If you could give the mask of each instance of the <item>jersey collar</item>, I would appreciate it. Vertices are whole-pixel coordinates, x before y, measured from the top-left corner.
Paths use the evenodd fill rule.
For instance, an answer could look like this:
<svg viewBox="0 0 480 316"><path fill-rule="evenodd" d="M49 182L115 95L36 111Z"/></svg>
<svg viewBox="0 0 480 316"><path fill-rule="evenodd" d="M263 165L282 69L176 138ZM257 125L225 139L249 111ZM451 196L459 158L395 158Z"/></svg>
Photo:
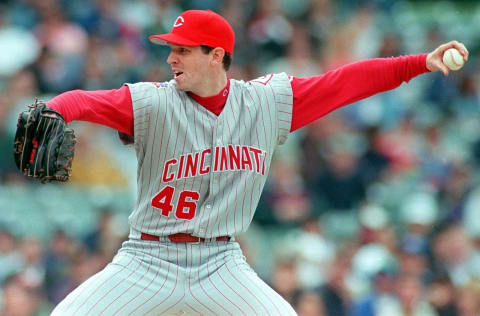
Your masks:
<svg viewBox="0 0 480 316"><path fill-rule="evenodd" d="M188 92L188 95L194 99L198 103L203 106L208 110L212 112L218 116L223 109L226 103L228 97L230 85L230 81L228 78L225 88L220 91L217 95L206 97L202 97L195 94L191 92Z"/></svg>

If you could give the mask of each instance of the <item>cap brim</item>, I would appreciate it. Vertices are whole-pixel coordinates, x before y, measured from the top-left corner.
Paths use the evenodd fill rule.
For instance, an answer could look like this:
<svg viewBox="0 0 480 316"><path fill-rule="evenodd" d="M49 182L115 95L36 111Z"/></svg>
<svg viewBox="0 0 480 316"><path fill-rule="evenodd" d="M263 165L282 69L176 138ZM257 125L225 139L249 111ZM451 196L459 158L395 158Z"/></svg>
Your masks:
<svg viewBox="0 0 480 316"><path fill-rule="evenodd" d="M164 45L168 45L169 43L178 45L189 46L200 46L200 43L190 40L175 34L169 33L165 34L155 35L152 35L148 37L151 42L155 44Z"/></svg>

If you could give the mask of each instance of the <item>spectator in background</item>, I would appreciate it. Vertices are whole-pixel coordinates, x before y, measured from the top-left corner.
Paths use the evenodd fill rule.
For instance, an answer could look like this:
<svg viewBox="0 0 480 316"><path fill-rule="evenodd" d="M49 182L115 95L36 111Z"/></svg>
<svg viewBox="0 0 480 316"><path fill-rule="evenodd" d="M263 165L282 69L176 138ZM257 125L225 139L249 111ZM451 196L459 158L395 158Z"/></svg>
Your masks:
<svg viewBox="0 0 480 316"><path fill-rule="evenodd" d="M353 301L358 301L372 294L375 294L376 286L377 284L371 282L375 281L378 274L383 275L384 272L391 273L396 272L397 261L396 257L384 246L378 243L371 243L361 246L356 245L351 261L351 267L350 272L347 277L347 286ZM379 290L385 290L382 286ZM378 294L382 296L383 292Z"/></svg>
<svg viewBox="0 0 480 316"><path fill-rule="evenodd" d="M255 217L255 221L262 226L282 226L286 228L296 227L313 216L314 211L308 194L307 187L299 173L300 166L290 158L284 159L280 158L272 162L271 169L273 169L272 176L266 183L262 198L256 211Z"/></svg>
<svg viewBox="0 0 480 316"><path fill-rule="evenodd" d="M296 294L293 300L292 304L299 316L327 316L330 315L326 313L324 303L320 294L316 291L302 290Z"/></svg>
<svg viewBox="0 0 480 316"><path fill-rule="evenodd" d="M358 211L358 221L360 225L359 233L357 237L360 244L377 243L384 243L387 247L391 249L392 243L390 242L384 242L388 239L387 236L391 235L391 230L392 230L389 216L385 208L376 203L366 202Z"/></svg>
<svg viewBox="0 0 480 316"><path fill-rule="evenodd" d="M47 316L49 308L42 303L40 292L38 287L27 287L17 275L13 275L5 281L3 293L2 302L0 309L0 315L5 316Z"/></svg>
<svg viewBox="0 0 480 316"><path fill-rule="evenodd" d="M425 285L432 281L432 273L429 269L428 250L425 244L416 240L411 239L409 240L405 240L403 244L399 246L399 251L397 257L399 258L399 262L398 273L401 274L413 276L419 279Z"/></svg>
<svg viewBox="0 0 480 316"><path fill-rule="evenodd" d="M475 250L472 245L472 240L466 234L463 227L456 223L449 222L441 226L436 230L434 238L432 242L434 263L434 268L438 271L446 271L451 279L454 285L458 287L464 286L477 279L480 278L480 256Z"/></svg>
<svg viewBox="0 0 480 316"><path fill-rule="evenodd" d="M426 254L428 250L430 231L438 216L438 209L436 201L431 193L427 192L414 192L404 198L400 211L403 224L405 228L405 232L401 241L401 246L400 250L405 254L404 259L413 259L413 261L422 260L422 255Z"/></svg>
<svg viewBox="0 0 480 316"><path fill-rule="evenodd" d="M299 233L295 238L295 242L291 250L296 259L295 261L297 274L300 287L308 289L317 288L324 285L331 280L332 273L331 268L335 269L335 259L336 253L335 246L326 237L317 218L312 216L304 222ZM336 273L334 282L342 282L338 273ZM333 271L338 271L342 265L339 262L339 266Z"/></svg>
<svg viewBox="0 0 480 316"><path fill-rule="evenodd" d="M418 131L411 115L409 115L403 119L398 126L385 132L379 137L378 144L381 153L388 158L390 167L389 171L393 174L399 174L409 172L415 169L418 162L417 151L422 134Z"/></svg>
<svg viewBox="0 0 480 316"><path fill-rule="evenodd" d="M460 223L465 230L466 234L471 238L473 250L476 254L480 254L480 218L479 214L480 206L480 188L475 190L471 191L467 198L466 198L464 211L462 215L462 219Z"/></svg>
<svg viewBox="0 0 480 316"><path fill-rule="evenodd" d="M426 296L425 289L421 280L417 276L399 275L395 282L395 300L393 301L381 303L377 310L378 315L401 316L405 315L418 316L437 316L437 314L425 297Z"/></svg>
<svg viewBox="0 0 480 316"><path fill-rule="evenodd" d="M469 165L464 164L454 163L449 166L448 175L448 179L440 190L438 199L440 204L442 207L442 212L444 220L457 221L463 219L465 215L464 212L465 204L472 190L474 178L472 179L473 172Z"/></svg>
<svg viewBox="0 0 480 316"><path fill-rule="evenodd" d="M395 277L391 271L385 270L381 270L372 277L372 290L366 295L353 302L351 306L351 316L375 316L380 315L378 309L381 306L388 304L394 300L393 293L394 291Z"/></svg>
<svg viewBox="0 0 480 316"><path fill-rule="evenodd" d="M338 138L331 139L330 145L325 154L325 158L326 166L316 180L316 185L314 190L325 202L329 211L348 211L360 205L360 203L365 197L365 190L359 168L359 159L353 148L349 147L348 144L342 143L342 134Z"/></svg>
<svg viewBox="0 0 480 316"><path fill-rule="evenodd" d="M91 253L97 252L101 252L104 243L106 243L108 238L108 232L111 219L113 215L111 210L105 209L100 214L98 222L98 226L92 231L87 234L84 239L84 243L87 247L88 251Z"/></svg>
<svg viewBox="0 0 480 316"><path fill-rule="evenodd" d="M31 101L39 92L37 82L34 73L30 67L29 68L25 68L15 73L7 83L8 95L5 96L6 98L5 110L17 113L18 108L21 104L22 108L23 108L25 102Z"/></svg>
<svg viewBox="0 0 480 316"><path fill-rule="evenodd" d="M331 115L322 119L321 123L318 121L311 124L305 129L304 134L300 142L300 148L301 152L300 157L300 174L305 181L309 189L314 185L316 180L323 171L326 165L324 153L327 149L327 143L329 138L339 133L346 127L345 124L340 117L332 113ZM319 204L319 201L315 200L315 204ZM311 189L313 195L315 193L313 189Z"/></svg>
<svg viewBox="0 0 480 316"><path fill-rule="evenodd" d="M61 301L72 291L91 276L102 270L104 266L111 260L99 253L90 255L83 249L78 251L72 256L68 272L61 281L55 284L50 293L51 301L56 304Z"/></svg>
<svg viewBox="0 0 480 316"><path fill-rule="evenodd" d="M277 259L273 268L272 274L269 282L270 286L286 300L291 304L295 295L299 288L298 278L297 278L294 260L286 258L282 259Z"/></svg>
<svg viewBox="0 0 480 316"><path fill-rule="evenodd" d="M460 105L461 109L454 109L463 117L475 114L477 111L479 99L480 95L477 90L476 85L477 80L476 79L473 72L466 72L459 74L458 81L459 91L458 102Z"/></svg>
<svg viewBox="0 0 480 316"><path fill-rule="evenodd" d="M42 245L41 241L34 237L25 237L21 242L21 251L24 262L24 265L20 274L25 283L32 287L41 287L44 285L45 277L45 268L44 263L45 261L43 243Z"/></svg>
<svg viewBox="0 0 480 316"><path fill-rule="evenodd" d="M346 280L350 267L350 258L346 251L341 251L335 260L330 266L327 282L318 289L324 302L325 316L346 316L351 300L350 294L347 287Z"/></svg>
<svg viewBox="0 0 480 316"><path fill-rule="evenodd" d="M334 31L335 19L336 13L336 9L335 2L331 0L316 0L314 1L310 1L310 8L308 12L309 25L308 29L313 39L313 43L317 51L321 51L321 47L326 45L325 43Z"/></svg>
<svg viewBox="0 0 480 316"><path fill-rule="evenodd" d="M124 230L123 225L119 225L116 220L115 213L111 210L105 207L99 216L98 225L95 229L87 234L84 238L84 243L90 254L96 255L104 258L104 262L105 264L112 260L112 259L121 245L121 243L127 238L128 231Z"/></svg>
<svg viewBox="0 0 480 316"><path fill-rule="evenodd" d="M367 150L361 155L359 163L359 168L361 175L362 181L364 186L367 187L379 180L383 175L384 177L389 165L389 161L386 155L380 151L378 143L381 133L378 127L370 127L365 130L365 132L368 144Z"/></svg>
<svg viewBox="0 0 480 316"><path fill-rule="evenodd" d="M435 122L425 128L425 132L424 143L422 147L419 151L419 164L418 169L426 184L430 186L437 191L445 189L449 186L453 188L454 187L447 183L450 181L451 172L454 171L450 165L443 156L442 143L441 132L442 134L441 126L441 122ZM452 204L457 203L457 197L453 196L457 193L445 192L447 199L452 199ZM449 209L458 207L453 205L448 205Z"/></svg>
<svg viewBox="0 0 480 316"><path fill-rule="evenodd" d="M62 230L57 230L52 237L49 247L46 254L45 263L46 270L45 281L45 286L49 300L55 304L57 304L61 299L62 294L58 294L60 288L62 288L64 283L69 277L71 273L73 259L75 254L78 249L79 245L73 240Z"/></svg>
<svg viewBox="0 0 480 316"><path fill-rule="evenodd" d="M382 37L378 51L378 57L385 58L387 58L393 56L398 56L403 54L401 42L399 38L398 34L392 33L385 33Z"/></svg>
<svg viewBox="0 0 480 316"><path fill-rule="evenodd" d="M457 299L456 290L453 284L447 274L438 273L437 277L433 281L429 287L428 294L429 300L432 306L436 311L439 316L455 316L459 315L457 312L456 301Z"/></svg>
<svg viewBox="0 0 480 316"><path fill-rule="evenodd" d="M268 182L265 198L269 206L269 210L270 214L261 214L265 216L271 216L274 223L288 227L296 226L310 217L311 213L310 205L306 189L298 172L298 166L295 162L286 160L276 160L272 165L272 181Z"/></svg>
<svg viewBox="0 0 480 316"><path fill-rule="evenodd" d="M313 76L319 73L319 65L312 53L312 46L310 37L306 30L299 25L292 25L292 31L293 33L291 39L288 43L287 51L285 56L273 59L262 72L267 73L278 73L283 71L292 76L303 77L308 77Z"/></svg>
<svg viewBox="0 0 480 316"><path fill-rule="evenodd" d="M247 33L250 41L253 43L255 52L261 51L261 54L255 54L255 56L260 56L258 60L260 64L285 55L288 44L293 34L293 28L289 21L285 17L281 9L279 0L261 0L256 2L255 10L249 22Z"/></svg>
<svg viewBox="0 0 480 316"><path fill-rule="evenodd" d="M0 58L0 76L3 78L13 76L27 66L37 59L40 51L40 45L32 32L26 28L8 22L7 10L2 7L0 11L0 47L7 48L9 49L4 49Z"/></svg>
<svg viewBox="0 0 480 316"><path fill-rule="evenodd" d="M23 260L22 255L19 248L19 244L18 240L11 232L4 228L0 229L0 283L4 281L7 277L19 271L23 265Z"/></svg>
<svg viewBox="0 0 480 316"><path fill-rule="evenodd" d="M37 38L44 49L36 67L40 84L41 90L57 93L64 91L81 87L84 76L85 54L88 48L88 41L86 32L79 26L67 20L63 12L54 6L48 6L41 12L43 15L43 23L39 24L36 29Z"/></svg>
<svg viewBox="0 0 480 316"><path fill-rule="evenodd" d="M475 316L480 314L480 281L476 280L477 281L473 281L459 289L457 297L457 308L459 316Z"/></svg>

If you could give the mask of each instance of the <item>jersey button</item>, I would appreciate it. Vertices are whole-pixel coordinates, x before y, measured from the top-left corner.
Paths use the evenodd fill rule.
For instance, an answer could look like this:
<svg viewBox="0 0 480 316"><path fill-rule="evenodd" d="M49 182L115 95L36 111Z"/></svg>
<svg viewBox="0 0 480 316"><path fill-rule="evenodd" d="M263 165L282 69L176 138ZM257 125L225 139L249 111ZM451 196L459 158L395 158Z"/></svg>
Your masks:
<svg viewBox="0 0 480 316"><path fill-rule="evenodd" d="M209 205L208 203L206 206L207 209L210 209L211 207L210 203Z"/></svg>

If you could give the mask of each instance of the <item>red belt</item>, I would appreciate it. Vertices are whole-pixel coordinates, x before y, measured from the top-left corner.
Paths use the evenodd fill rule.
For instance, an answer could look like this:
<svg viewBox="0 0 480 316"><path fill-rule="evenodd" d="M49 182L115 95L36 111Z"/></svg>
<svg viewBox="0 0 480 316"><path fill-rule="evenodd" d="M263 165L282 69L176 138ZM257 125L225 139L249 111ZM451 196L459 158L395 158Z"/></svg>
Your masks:
<svg viewBox="0 0 480 316"><path fill-rule="evenodd" d="M171 235L165 236L171 241L177 243L196 243L205 242L206 238L199 237L191 235L192 234L182 233L177 233ZM160 241L160 237L158 236L148 234L144 233L141 233L141 239L143 240L156 241ZM229 236L218 236L220 237L211 238L208 240L221 241L228 241L232 238Z"/></svg>

